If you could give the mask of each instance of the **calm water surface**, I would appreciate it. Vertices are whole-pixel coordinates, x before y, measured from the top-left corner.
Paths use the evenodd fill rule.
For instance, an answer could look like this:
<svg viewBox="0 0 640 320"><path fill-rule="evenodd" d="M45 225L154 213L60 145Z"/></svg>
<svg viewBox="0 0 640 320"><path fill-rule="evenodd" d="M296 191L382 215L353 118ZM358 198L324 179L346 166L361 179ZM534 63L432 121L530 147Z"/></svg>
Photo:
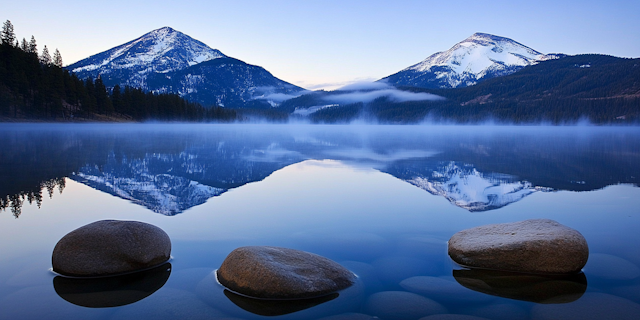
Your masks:
<svg viewBox="0 0 640 320"><path fill-rule="evenodd" d="M0 129L0 256L0 319L372 319L418 319L437 314L454 314L449 319L640 319L640 132L639 128L393 126L213 125L89 125L1 124ZM463 269L448 258L445 242L457 231L485 224L517 221L534 218L550 218L580 231L589 242L590 258L582 274L558 278ZM309 301L256 301L229 293L216 283L213 274L230 251L244 245L272 245L304 250L332 258L358 275L358 283L337 295ZM138 220L157 225L168 233L173 243L171 263L140 274L104 280L81 280L58 277L50 271L52 249L63 235L83 225L102 219Z"/></svg>

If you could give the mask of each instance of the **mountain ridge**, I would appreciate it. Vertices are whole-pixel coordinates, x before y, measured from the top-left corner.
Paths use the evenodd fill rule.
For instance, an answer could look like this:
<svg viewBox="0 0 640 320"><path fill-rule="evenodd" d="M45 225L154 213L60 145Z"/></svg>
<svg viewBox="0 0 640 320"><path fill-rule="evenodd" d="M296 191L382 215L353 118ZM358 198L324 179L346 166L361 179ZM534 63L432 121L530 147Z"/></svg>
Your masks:
<svg viewBox="0 0 640 320"><path fill-rule="evenodd" d="M74 63L66 67L81 79L100 77L107 87L122 86L129 86L157 93L175 93L191 101L197 102L205 106L219 106L242 107L249 105L268 108L281 102L260 97L276 94L294 94L305 90L275 77L264 68L248 64L238 59L230 57L185 34L170 27L164 27L147 33L133 40ZM204 68L220 58L231 63L226 64L234 68L231 72L223 68Z"/></svg>
<svg viewBox="0 0 640 320"><path fill-rule="evenodd" d="M428 88L453 88L470 86L486 79L511 74L526 66L550 59L554 59L560 56L555 54L546 55L509 38L483 33L474 33L474 34L453 46L449 50L435 53L418 63L410 66L396 73L379 80L398 86L404 85Z"/></svg>
<svg viewBox="0 0 640 320"><path fill-rule="evenodd" d="M130 70L132 77L120 84L146 89L146 74L151 72L164 73L182 69L209 60L228 57L218 50L209 47L203 43L169 27L164 27L152 31L126 43L94 55L67 66L68 69L75 73L81 78L102 76L100 77L108 77L117 70Z"/></svg>

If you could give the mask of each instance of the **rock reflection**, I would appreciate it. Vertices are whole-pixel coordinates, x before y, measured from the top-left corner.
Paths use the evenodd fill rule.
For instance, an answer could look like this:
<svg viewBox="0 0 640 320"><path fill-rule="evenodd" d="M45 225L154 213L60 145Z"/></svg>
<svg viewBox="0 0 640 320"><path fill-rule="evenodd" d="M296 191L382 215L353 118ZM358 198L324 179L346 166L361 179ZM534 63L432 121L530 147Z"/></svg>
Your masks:
<svg viewBox="0 0 640 320"><path fill-rule="evenodd" d="M237 294L225 289L224 294L229 300L239 307L251 313L263 316L278 316L292 313L307 309L335 299L340 295L335 293L315 298L291 300L273 300L257 299Z"/></svg>
<svg viewBox="0 0 640 320"><path fill-rule="evenodd" d="M141 300L149 296L164 286L168 279L171 273L171 264L167 263L149 270L119 276L96 278L71 278L59 276L55 277L53 281L54 288L57 294L65 300L73 304L85 307L94 308L104 308L121 306L133 303Z"/></svg>
<svg viewBox="0 0 640 320"><path fill-rule="evenodd" d="M587 281L586 277L583 273L568 275L546 275L517 273L491 270L471 269L464 269L460 270L453 270L453 275L456 281L466 288L487 294L511 299L527 301L546 304L557 304L573 302L577 300L585 293L587 286Z"/></svg>

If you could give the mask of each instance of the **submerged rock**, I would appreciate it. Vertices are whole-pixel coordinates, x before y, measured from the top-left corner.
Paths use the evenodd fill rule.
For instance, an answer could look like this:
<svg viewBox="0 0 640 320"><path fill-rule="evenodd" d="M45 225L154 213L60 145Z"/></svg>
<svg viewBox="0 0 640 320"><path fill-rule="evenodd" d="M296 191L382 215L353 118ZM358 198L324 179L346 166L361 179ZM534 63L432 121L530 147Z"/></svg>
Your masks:
<svg viewBox="0 0 640 320"><path fill-rule="evenodd" d="M56 245L53 251L52 258L53 270L62 275L83 277L115 275L147 269L162 264L170 259L171 243L169 237L162 229L146 223L133 221L104 220L92 223L79 228L65 235Z"/></svg>
<svg viewBox="0 0 640 320"><path fill-rule="evenodd" d="M573 320L598 319L633 320L640 319L640 305L632 301L615 296L603 293L591 292L593 293L586 293L581 299L569 304L537 304L532 307L530 315L531 319L550 320L562 319Z"/></svg>
<svg viewBox="0 0 640 320"><path fill-rule="evenodd" d="M416 276L404 280L399 283L401 287L410 292L422 295L437 301L478 302L486 302L492 300L493 297L470 290L469 290L454 280L449 280L437 277L423 276Z"/></svg>
<svg viewBox="0 0 640 320"><path fill-rule="evenodd" d="M449 254L454 261L462 265L471 267L511 271L537 273L554 273L558 274L579 272L586 264L589 254L589 250L585 238L577 231L552 220L544 219L533 219L519 222L487 225L461 231L453 235L449 241L448 248Z"/></svg>
<svg viewBox="0 0 640 320"><path fill-rule="evenodd" d="M266 299L300 299L317 297L329 294L347 288L355 282L355 275L337 263L321 256L302 251L284 248L264 246L251 246L236 249L228 255L217 272L218 281L224 286L235 292L252 297Z"/></svg>
<svg viewBox="0 0 640 320"><path fill-rule="evenodd" d="M384 319L393 319L404 320L415 319L436 314L445 314L449 312L444 306L437 302L428 298L412 293L401 291L386 291L376 293L370 296L364 306L365 313Z"/></svg>

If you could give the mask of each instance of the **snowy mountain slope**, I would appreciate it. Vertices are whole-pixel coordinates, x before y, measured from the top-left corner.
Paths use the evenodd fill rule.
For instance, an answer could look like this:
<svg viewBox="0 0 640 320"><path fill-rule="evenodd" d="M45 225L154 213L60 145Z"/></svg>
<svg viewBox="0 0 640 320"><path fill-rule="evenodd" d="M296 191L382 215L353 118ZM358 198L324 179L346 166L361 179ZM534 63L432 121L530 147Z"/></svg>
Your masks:
<svg viewBox="0 0 640 320"><path fill-rule="evenodd" d="M101 76L105 82L117 82L122 85L127 85L146 89L146 79L149 74L158 73L166 73L187 68L202 62L227 57L218 50L212 49L203 43L169 27L165 27L152 31L132 41L72 64L68 68L82 78Z"/></svg>
<svg viewBox="0 0 640 320"><path fill-rule="evenodd" d="M262 67L250 65L222 54L219 50L213 49L203 43L169 27L165 27L150 32L137 39L77 62L67 67L81 79L100 77L107 87L120 86L130 86L157 93L175 93L189 100L201 103L205 106L220 105L233 107L243 106L250 101L255 105L273 106L279 104L280 100L265 99L265 97L284 94L293 96L304 89L278 79ZM225 62L216 62L221 59Z"/></svg>
<svg viewBox="0 0 640 320"><path fill-rule="evenodd" d="M502 174L482 174L474 167L467 165L459 165L454 162L451 162L433 171L431 176L416 176L406 181L434 195L442 196L455 205L473 212L491 210L499 208L518 201L537 191L549 191L548 188L535 187L529 181L518 181L513 176Z"/></svg>
<svg viewBox="0 0 640 320"><path fill-rule="evenodd" d="M276 106L280 101L274 101L265 97L280 94L295 94L305 90L301 88L286 82L275 77L262 67L251 65L233 58L220 58L195 65L185 69L165 74L159 73L148 76L148 90L158 93L176 93L185 98L205 105L236 106L242 106L251 101L257 99L266 106L269 102Z"/></svg>
<svg viewBox="0 0 640 320"><path fill-rule="evenodd" d="M521 44L511 39L483 33L476 33L444 52L435 53L423 61L394 74L382 79L393 85L406 85L429 88L453 88L473 85L484 79L511 74L526 66L535 64L541 61L558 58L558 55L546 55Z"/></svg>

